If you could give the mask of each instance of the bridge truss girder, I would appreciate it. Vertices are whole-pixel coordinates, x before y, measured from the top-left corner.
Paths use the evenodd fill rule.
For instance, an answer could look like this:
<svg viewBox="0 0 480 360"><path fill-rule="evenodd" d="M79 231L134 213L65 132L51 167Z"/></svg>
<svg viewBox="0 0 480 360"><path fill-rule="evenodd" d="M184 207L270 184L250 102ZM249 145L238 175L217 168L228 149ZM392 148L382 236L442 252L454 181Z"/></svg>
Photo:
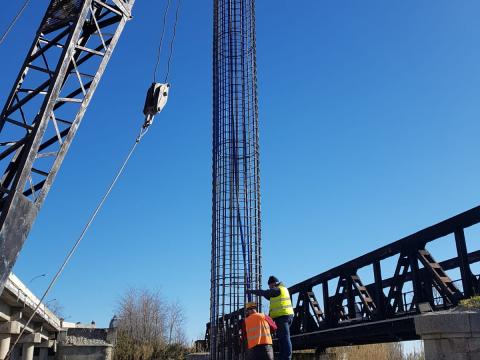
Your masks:
<svg viewBox="0 0 480 360"><path fill-rule="evenodd" d="M372 343L418 339L414 325L414 317L424 312L444 310L457 306L460 300L480 293L480 279L472 273L470 265L480 261L480 250L468 252L465 239L465 229L475 225L480 225L480 206L479 206L345 263L292 286L289 289L294 305L294 319L291 327L292 343L295 350L322 348L346 345L358 345ZM427 249L430 244L441 239L455 242L456 256L438 263L431 252ZM237 322L241 321L244 311L240 309L225 316L231 329L238 327ZM385 278L382 272L383 261L393 261L394 269L393 276ZM457 270L462 275L458 282L452 280L446 271ZM227 338L232 338L231 343L233 349L238 343L238 338L233 331ZM360 273L374 281L366 286L360 277Z"/></svg>

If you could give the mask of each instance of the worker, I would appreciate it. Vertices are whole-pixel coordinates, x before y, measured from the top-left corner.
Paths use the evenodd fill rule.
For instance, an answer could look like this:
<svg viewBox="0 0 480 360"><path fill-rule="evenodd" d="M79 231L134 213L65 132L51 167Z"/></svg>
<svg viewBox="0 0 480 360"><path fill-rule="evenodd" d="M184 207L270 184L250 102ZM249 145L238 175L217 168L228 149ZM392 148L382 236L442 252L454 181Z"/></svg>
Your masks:
<svg viewBox="0 0 480 360"><path fill-rule="evenodd" d="M287 288L274 276L270 276L268 282L269 290L247 290L247 294L251 294L264 297L270 301L269 313L270 317L274 320L277 327L277 331L276 333L279 345L280 352L279 357L280 360L291 360L292 354L292 346L290 338L290 326L293 320L293 315L294 313L289 292Z"/></svg>
<svg viewBox="0 0 480 360"><path fill-rule="evenodd" d="M276 330L277 328L273 320L267 315L257 312L257 304L254 302L248 302L245 307L246 313L246 317L242 327L242 336L247 346L247 360L274 360L271 332Z"/></svg>

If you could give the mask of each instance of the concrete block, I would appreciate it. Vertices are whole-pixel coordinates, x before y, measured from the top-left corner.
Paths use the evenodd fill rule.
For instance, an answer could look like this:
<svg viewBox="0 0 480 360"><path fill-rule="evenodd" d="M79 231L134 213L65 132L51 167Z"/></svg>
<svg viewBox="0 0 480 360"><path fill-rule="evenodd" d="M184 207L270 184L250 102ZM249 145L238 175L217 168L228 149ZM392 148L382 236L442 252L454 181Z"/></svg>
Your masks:
<svg viewBox="0 0 480 360"><path fill-rule="evenodd" d="M427 354L428 354L433 357L437 356L437 350L436 341L434 340L425 340L423 346L424 344L424 353Z"/></svg>
<svg viewBox="0 0 480 360"><path fill-rule="evenodd" d="M454 354L458 354L467 353L469 348L469 338L442 338L437 341L437 346L441 353Z"/></svg>
<svg viewBox="0 0 480 360"><path fill-rule="evenodd" d="M470 318L469 313L451 312L449 313L431 313L422 315L415 317L415 327L418 335L426 335L442 333L447 333L451 334L458 333L471 333Z"/></svg>
<svg viewBox="0 0 480 360"><path fill-rule="evenodd" d="M113 329L108 329L107 332L106 341L111 344L115 344L116 343L117 335L117 329L115 328L111 328Z"/></svg>
<svg viewBox="0 0 480 360"><path fill-rule="evenodd" d="M54 348L56 340L42 340L43 341L39 344L35 346L38 348Z"/></svg>
<svg viewBox="0 0 480 360"><path fill-rule="evenodd" d="M210 356L210 354L208 353L191 353L193 354L189 354L186 356L186 360L209 360Z"/></svg>
<svg viewBox="0 0 480 360"><path fill-rule="evenodd" d="M41 343L43 339L41 334L39 333L33 333L31 334L23 335L21 339L17 342L20 344L31 344L29 343L35 344L39 344Z"/></svg>
<svg viewBox="0 0 480 360"><path fill-rule="evenodd" d="M480 354L480 338L478 337L474 337L476 338L471 338L469 342L469 351L472 353L476 353Z"/></svg>
<svg viewBox="0 0 480 360"><path fill-rule="evenodd" d="M63 330L58 333L57 338L58 342L65 342L67 338L67 331L63 331Z"/></svg>
<svg viewBox="0 0 480 360"><path fill-rule="evenodd" d="M6 322L0 323L0 333L3 334L19 334L21 330L21 325L19 322L15 321L8 321L10 322Z"/></svg>
<svg viewBox="0 0 480 360"><path fill-rule="evenodd" d="M472 312L474 313L469 313L469 319L471 330L472 333L476 333L480 334L480 313L478 312Z"/></svg>
<svg viewBox="0 0 480 360"><path fill-rule="evenodd" d="M452 312L441 312L422 315L415 318L415 325L417 334L421 336L424 341L425 360L465 360L480 359L480 313L473 311L454 311Z"/></svg>
<svg viewBox="0 0 480 360"><path fill-rule="evenodd" d="M469 355L465 352L461 353L457 353L451 352L443 346L439 346L437 342L433 340L423 342L424 346L425 360L470 360Z"/></svg>
<svg viewBox="0 0 480 360"><path fill-rule="evenodd" d="M56 356L58 359L79 360L111 360L113 357L112 345L102 346L87 346L67 345L59 344L57 350Z"/></svg>

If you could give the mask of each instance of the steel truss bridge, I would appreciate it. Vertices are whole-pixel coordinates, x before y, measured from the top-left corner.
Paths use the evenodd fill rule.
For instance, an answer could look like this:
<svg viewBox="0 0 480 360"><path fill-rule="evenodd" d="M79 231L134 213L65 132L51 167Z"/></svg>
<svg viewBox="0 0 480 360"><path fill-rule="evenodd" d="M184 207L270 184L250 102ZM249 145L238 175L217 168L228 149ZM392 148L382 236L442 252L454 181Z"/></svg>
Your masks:
<svg viewBox="0 0 480 360"><path fill-rule="evenodd" d="M294 350L311 349L324 349L329 347L409 340L414 340L419 338L415 331L414 318L423 313L449 309L458 305L459 301L480 293L480 279L471 271L471 265L480 261L480 250L468 252L465 236L465 229L480 223L480 206L479 206L382 247L296 284L289 288L295 310L294 319L291 328L291 337ZM219 324L226 324L222 329L229 344L229 349L234 357L240 350L239 332L244 310L240 309L219 320ZM427 249L436 245L445 246L445 241L449 241L455 250L451 258L437 263L433 253ZM385 263L394 264L393 276L384 277ZM454 282L446 272L459 273L460 279ZM365 279L370 279L371 283L365 283L359 275L360 270ZM210 324L207 324L206 342L208 345Z"/></svg>

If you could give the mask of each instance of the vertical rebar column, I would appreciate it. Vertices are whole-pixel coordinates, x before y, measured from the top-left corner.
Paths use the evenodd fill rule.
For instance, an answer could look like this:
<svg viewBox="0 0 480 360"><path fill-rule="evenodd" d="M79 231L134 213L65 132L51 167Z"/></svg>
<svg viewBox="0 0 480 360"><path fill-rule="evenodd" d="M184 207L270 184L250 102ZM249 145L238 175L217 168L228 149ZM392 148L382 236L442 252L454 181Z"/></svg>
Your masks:
<svg viewBox="0 0 480 360"><path fill-rule="evenodd" d="M258 112L256 74L255 21L254 0L214 0L213 43L213 163L211 293L210 330L210 343L211 359L234 359L239 357L235 344L236 338L232 330L235 326L227 315L242 308L247 298L245 291L248 287L259 288L261 281L261 238L258 137Z"/></svg>

